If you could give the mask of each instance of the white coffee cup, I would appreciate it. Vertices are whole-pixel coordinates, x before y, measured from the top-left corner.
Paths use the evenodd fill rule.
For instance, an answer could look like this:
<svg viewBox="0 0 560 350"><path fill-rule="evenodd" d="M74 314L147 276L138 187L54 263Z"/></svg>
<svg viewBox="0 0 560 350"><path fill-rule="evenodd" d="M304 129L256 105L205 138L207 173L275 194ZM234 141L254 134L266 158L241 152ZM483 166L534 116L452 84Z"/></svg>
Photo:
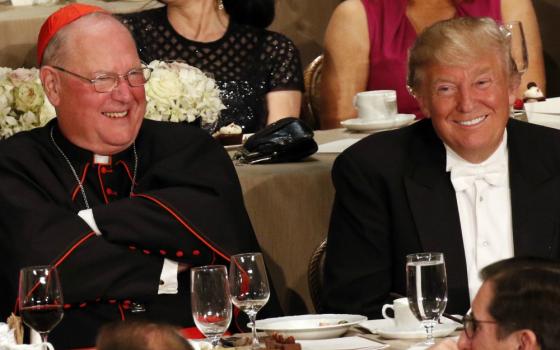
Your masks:
<svg viewBox="0 0 560 350"><path fill-rule="evenodd" d="M375 90L371 91L367 91L361 92L355 95L353 101L353 106L358 112L358 118L365 120L382 120L394 118L397 113L397 99L395 90Z"/></svg>
<svg viewBox="0 0 560 350"><path fill-rule="evenodd" d="M385 319L394 319L395 324L396 328L405 329L413 329L421 327L421 323L413 314L409 306L408 300L409 299L405 298L394 299L393 304L385 304L382 309L382 314ZM387 309L393 309L394 314L394 318L390 317L386 313Z"/></svg>

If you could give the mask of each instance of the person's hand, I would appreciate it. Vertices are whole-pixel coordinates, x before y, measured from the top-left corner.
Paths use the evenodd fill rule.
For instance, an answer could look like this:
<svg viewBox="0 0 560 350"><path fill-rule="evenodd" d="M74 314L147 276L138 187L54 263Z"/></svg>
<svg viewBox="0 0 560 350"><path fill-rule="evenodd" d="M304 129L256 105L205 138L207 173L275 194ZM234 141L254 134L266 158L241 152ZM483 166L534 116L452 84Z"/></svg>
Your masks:
<svg viewBox="0 0 560 350"><path fill-rule="evenodd" d="M186 271L190 268L190 264L179 263L178 266L178 273L181 273Z"/></svg>
<svg viewBox="0 0 560 350"><path fill-rule="evenodd" d="M446 339L429 348L428 350L458 350L458 347L456 341L452 339Z"/></svg>

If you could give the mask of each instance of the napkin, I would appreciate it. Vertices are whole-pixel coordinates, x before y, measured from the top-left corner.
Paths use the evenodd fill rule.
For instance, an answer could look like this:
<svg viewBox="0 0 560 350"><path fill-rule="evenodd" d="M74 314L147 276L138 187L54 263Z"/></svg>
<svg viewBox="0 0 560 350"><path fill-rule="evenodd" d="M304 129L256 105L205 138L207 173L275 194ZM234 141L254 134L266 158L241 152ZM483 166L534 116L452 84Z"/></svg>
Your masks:
<svg viewBox="0 0 560 350"><path fill-rule="evenodd" d="M353 336L351 337L345 337L320 340L298 340L297 342L302 345L302 350L358 350L356 349L365 350L373 350L386 348L387 345L372 340L357 336Z"/></svg>
<svg viewBox="0 0 560 350"><path fill-rule="evenodd" d="M545 101L537 102L525 103L524 108L529 122L532 123L550 127L560 129L560 97L556 97L554 98L549 98Z"/></svg>
<svg viewBox="0 0 560 350"><path fill-rule="evenodd" d="M0 350L43 350L43 344L26 345L20 344L22 345L17 345L14 337L13 330L9 329L8 325L5 323L0 323ZM54 350L53 346L49 343L46 343L47 349Z"/></svg>
<svg viewBox="0 0 560 350"><path fill-rule="evenodd" d="M359 141L360 141L360 139L354 138L344 138L346 139L342 139L326 143L319 145L317 153L341 153L347 148Z"/></svg>

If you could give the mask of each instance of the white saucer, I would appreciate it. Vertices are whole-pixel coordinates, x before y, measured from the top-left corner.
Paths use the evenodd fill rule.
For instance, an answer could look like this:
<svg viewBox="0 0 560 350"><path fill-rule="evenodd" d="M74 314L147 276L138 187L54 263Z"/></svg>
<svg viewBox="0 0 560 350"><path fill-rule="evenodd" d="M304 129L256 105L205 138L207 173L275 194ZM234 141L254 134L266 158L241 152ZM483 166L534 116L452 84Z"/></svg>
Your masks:
<svg viewBox="0 0 560 350"><path fill-rule="evenodd" d="M340 124L349 130L356 131L378 131L391 129L398 128L409 125L413 122L415 118L415 114L397 114L396 118L390 119L382 119L366 120L359 118L355 118L342 121Z"/></svg>
<svg viewBox="0 0 560 350"><path fill-rule="evenodd" d="M370 320L360 323L360 325L368 329L374 333L389 339L420 339L425 338L426 332L424 328L404 329L396 328L393 319L380 319L378 320ZM435 326L433 333L435 337L444 337L450 334L458 328L461 325L449 320L442 319L443 323Z"/></svg>

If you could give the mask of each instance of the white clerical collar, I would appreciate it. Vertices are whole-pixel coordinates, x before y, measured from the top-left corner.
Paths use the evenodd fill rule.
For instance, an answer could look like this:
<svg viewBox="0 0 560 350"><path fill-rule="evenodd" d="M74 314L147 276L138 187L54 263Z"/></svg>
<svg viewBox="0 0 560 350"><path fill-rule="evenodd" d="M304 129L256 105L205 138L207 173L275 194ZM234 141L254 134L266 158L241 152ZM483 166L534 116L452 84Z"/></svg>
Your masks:
<svg viewBox="0 0 560 350"><path fill-rule="evenodd" d="M469 162L460 156L452 149L448 145L444 143L446 151L446 172L450 172L452 168L457 166L464 165L475 167L480 166L484 166L491 163L498 163L507 164L508 157L507 142L507 128L504 132L502 140L500 144L490 157L480 163L473 163Z"/></svg>
<svg viewBox="0 0 560 350"><path fill-rule="evenodd" d="M96 164L107 165L111 164L111 157L106 155L102 155L94 154L94 163Z"/></svg>

